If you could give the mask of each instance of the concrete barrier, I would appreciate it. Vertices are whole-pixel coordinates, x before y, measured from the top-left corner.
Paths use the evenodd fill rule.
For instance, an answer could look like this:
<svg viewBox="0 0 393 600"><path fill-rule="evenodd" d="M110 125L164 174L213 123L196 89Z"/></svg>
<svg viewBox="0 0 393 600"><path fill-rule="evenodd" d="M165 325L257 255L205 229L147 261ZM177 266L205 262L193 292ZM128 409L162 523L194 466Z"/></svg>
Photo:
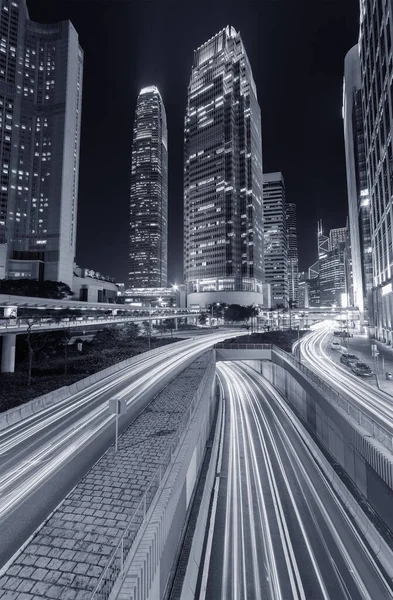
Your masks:
<svg viewBox="0 0 393 600"><path fill-rule="evenodd" d="M192 420L180 441L175 457L168 470L134 542L126 562L125 577L118 580L110 596L111 600L159 600L163 597L181 536L187 511L197 479L198 472L203 460L206 443L209 436L214 415L215 399L213 388L215 365L212 361L197 391L200 398Z"/></svg>
<svg viewBox="0 0 393 600"><path fill-rule="evenodd" d="M132 357L78 381L70 386L66 386L55 390L7 411L0 413L0 432L24 419L29 417L46 408L75 394L82 391L93 384L100 382L107 377L113 375L139 361L142 354L139 354ZM146 358L160 352L161 348L157 348L143 353ZM21 406L25 407L30 406L31 408L31 413L28 412L30 409L25 409L22 414ZM172 345L182 344L183 341L173 343Z"/></svg>
<svg viewBox="0 0 393 600"><path fill-rule="evenodd" d="M332 487L338 495L350 514L352 515L357 525L362 532L367 535L367 540L383 566L390 577L393 577L393 552L374 525L370 520L348 488L327 459L322 451L315 443L308 432L300 422L294 424L299 431L301 436L315 458ZM262 369L262 374L266 380L266 386L270 385L273 392L280 391L289 406L294 405L294 396L288 388L285 395L274 382L264 375L265 365L256 361L246 361L246 364L255 370L260 374ZM330 448L327 448L328 452L336 458L337 452L333 453ZM389 520L385 521L382 514L376 511L389 527ZM390 514L392 505L388 503ZM372 506L374 504L366 497ZM351 452L355 452L354 447ZM275 366L270 363L271 367ZM275 369L272 367L271 372ZM269 369L267 373L269 376Z"/></svg>
<svg viewBox="0 0 393 600"><path fill-rule="evenodd" d="M190 551L187 567L180 596L181 600L190 600L195 598L198 577L202 566L202 557L207 524L209 515L209 508L217 473L217 464L223 417L223 399L220 400L217 419L211 455L209 465L197 518L197 521Z"/></svg>

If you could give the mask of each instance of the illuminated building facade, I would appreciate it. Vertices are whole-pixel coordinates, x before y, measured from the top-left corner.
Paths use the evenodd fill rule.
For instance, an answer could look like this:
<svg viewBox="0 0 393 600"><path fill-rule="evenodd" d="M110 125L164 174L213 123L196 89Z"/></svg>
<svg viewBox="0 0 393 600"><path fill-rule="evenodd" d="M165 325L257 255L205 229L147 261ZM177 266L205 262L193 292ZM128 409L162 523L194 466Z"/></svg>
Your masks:
<svg viewBox="0 0 393 600"><path fill-rule="evenodd" d="M288 253L287 230L286 201L284 179L281 172L263 174L263 205L264 227L264 251L265 273L265 281L271 284L272 306L281 306L286 308L288 305L289 293L288 278Z"/></svg>
<svg viewBox="0 0 393 600"><path fill-rule="evenodd" d="M370 228L370 200L367 177L361 85L361 72L358 45L355 45L346 55L344 66L344 78L343 111L347 182L349 228L351 254L351 304L359 308L361 320L368 310L368 297L373 287L371 233Z"/></svg>
<svg viewBox="0 0 393 600"><path fill-rule="evenodd" d="M222 301L241 304L262 303L263 262L262 157L261 114L250 64L240 34L229 25L195 51L189 88L185 124L184 181L184 270L189 304L203 306L211 302Z"/></svg>
<svg viewBox="0 0 393 600"><path fill-rule="evenodd" d="M78 35L69 20L49 26L30 21L25 0L0 0L0 23L1 41L0 66L0 153L1 161L0 204L0 277L61 280L72 287L76 237L80 132L82 92L83 54L78 42Z"/></svg>
<svg viewBox="0 0 393 600"><path fill-rule="evenodd" d="M168 162L166 113L160 93L154 85L142 89L137 100L133 131L131 175L130 198L130 224L128 280L130 288L155 288L167 286L167 223L168 201Z"/></svg>
<svg viewBox="0 0 393 600"><path fill-rule="evenodd" d="M346 227L343 227L339 228L331 229L329 233L329 244L330 250L332 250L336 248L340 243L346 243L347 235L347 231Z"/></svg>
<svg viewBox="0 0 393 600"><path fill-rule="evenodd" d="M342 306L343 294L347 294L346 277L346 264L345 260L346 254L346 246L345 242L339 242L330 250L326 254L319 262L320 267L319 274L320 298L320 306L332 306L334 305Z"/></svg>
<svg viewBox="0 0 393 600"><path fill-rule="evenodd" d="M389 343L393 344L393 304L392 281L393 250L392 213L393 174L393 141L392 132L393 126L392 49L393 27L393 6L391 1L373 0L360 0L360 24L359 47L365 159L367 178L367 187L361 188L369 193L363 197L370 200L371 230L371 240L373 271L372 291L369 298L369 320L374 329L376 337Z"/></svg>
<svg viewBox="0 0 393 600"><path fill-rule="evenodd" d="M296 211L296 204L292 203L286 203L286 210L287 239L288 245L288 290L289 300L292 300L296 306L299 306L298 300L299 288L298 259L297 226Z"/></svg>

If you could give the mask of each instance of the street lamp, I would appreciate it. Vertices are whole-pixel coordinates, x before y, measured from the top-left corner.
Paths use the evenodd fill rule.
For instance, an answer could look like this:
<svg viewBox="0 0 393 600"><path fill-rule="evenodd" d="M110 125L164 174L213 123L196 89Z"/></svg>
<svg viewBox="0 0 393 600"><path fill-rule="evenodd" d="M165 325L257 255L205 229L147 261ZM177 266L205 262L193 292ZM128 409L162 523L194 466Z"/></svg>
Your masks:
<svg viewBox="0 0 393 600"><path fill-rule="evenodd" d="M148 305L149 308L148 313L148 325L149 323L148 330L148 342L149 352L151 348L151 302L149 302Z"/></svg>

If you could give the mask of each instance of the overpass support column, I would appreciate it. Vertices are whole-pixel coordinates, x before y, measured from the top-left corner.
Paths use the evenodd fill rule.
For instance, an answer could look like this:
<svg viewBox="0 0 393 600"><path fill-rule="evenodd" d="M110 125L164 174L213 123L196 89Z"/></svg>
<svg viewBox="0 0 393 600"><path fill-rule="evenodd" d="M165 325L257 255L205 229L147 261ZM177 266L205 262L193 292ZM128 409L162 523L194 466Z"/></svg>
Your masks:
<svg viewBox="0 0 393 600"><path fill-rule="evenodd" d="M7 334L2 336L2 343L1 366L1 373L13 373L15 369L15 356L16 338L16 334Z"/></svg>
<svg viewBox="0 0 393 600"><path fill-rule="evenodd" d="M176 318L175 319L175 330L178 330L178 320L180 319Z"/></svg>

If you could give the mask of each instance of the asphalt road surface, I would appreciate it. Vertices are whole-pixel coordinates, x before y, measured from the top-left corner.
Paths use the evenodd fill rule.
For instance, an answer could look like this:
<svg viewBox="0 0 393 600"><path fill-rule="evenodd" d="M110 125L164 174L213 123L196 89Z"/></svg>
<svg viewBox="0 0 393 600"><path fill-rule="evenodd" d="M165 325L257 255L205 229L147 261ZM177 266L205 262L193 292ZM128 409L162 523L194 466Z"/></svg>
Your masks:
<svg viewBox="0 0 393 600"><path fill-rule="evenodd" d="M173 370L218 342L234 333L226 331L221 331L212 335L184 341L157 349L147 356L142 353L135 363L62 401L0 432L0 568L5 564L106 450L114 441L114 415L109 413L107 401L111 398L125 398L127 405L127 414L119 418L119 429L120 433L132 422L147 403L144 399L149 390Z"/></svg>
<svg viewBox="0 0 393 600"><path fill-rule="evenodd" d="M347 515L341 503L320 470L304 440L305 432L280 395L259 375L249 368L233 363L218 363L218 370L225 394L225 415L209 527L206 537L206 547L198 593L199 600L368 600L383 600L393 598L393 591L363 538Z"/></svg>

